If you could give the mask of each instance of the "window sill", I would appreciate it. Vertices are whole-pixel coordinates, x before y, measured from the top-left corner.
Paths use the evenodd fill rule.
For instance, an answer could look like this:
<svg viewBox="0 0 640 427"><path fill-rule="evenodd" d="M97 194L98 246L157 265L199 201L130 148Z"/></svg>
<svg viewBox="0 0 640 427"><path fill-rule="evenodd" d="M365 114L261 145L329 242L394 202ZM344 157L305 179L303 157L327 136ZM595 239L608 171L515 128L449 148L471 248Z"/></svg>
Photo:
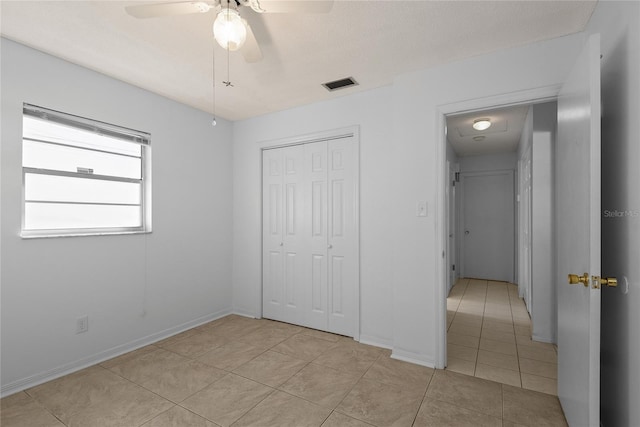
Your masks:
<svg viewBox="0 0 640 427"><path fill-rule="evenodd" d="M66 233L62 234L53 232L41 233L24 232L20 233L20 236L23 240L40 239L61 238L76 237L107 236L126 235L146 234L150 234L153 232L150 230L140 231L116 231L94 232L88 232Z"/></svg>

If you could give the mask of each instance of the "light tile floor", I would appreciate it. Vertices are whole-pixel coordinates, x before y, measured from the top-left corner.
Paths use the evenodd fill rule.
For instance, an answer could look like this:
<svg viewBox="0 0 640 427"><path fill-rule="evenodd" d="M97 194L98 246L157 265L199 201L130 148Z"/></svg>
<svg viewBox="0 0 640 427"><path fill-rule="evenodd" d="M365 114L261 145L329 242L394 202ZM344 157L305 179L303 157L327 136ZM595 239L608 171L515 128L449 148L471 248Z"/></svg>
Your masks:
<svg viewBox="0 0 640 427"><path fill-rule="evenodd" d="M470 279L460 279L452 289L447 300L448 339L447 350L448 370L494 381L516 387L557 395L557 352L555 346L547 343L535 342L531 340L531 322L523 301L518 295L517 285L504 282Z"/></svg>
<svg viewBox="0 0 640 427"><path fill-rule="evenodd" d="M553 396L444 370L436 370L391 359L388 350L360 344L348 338L277 322L251 319L231 315L100 364L15 394L0 400L2 427L76 426L81 427L139 427L292 426L354 427L363 426L515 426L566 425L558 399Z"/></svg>

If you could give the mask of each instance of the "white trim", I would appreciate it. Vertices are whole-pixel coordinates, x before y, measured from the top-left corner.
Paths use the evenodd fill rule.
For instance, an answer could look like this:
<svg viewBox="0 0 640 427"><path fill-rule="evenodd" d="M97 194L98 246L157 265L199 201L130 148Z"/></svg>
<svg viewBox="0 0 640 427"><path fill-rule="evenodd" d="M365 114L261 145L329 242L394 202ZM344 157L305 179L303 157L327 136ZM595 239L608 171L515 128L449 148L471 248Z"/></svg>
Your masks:
<svg viewBox="0 0 640 427"><path fill-rule="evenodd" d="M361 267L360 246L361 241L360 224L360 137L359 126L353 126L351 130L355 146L355 156L353 165L354 169L354 190L355 194L354 205L354 220L357 237L355 252L357 261L356 282L355 308L356 312L354 318L354 339L359 341L361 338L360 332L361 314L361 276L360 271Z"/></svg>
<svg viewBox="0 0 640 427"><path fill-rule="evenodd" d="M552 344L557 344L554 340L548 337L542 336L536 334L532 334L532 338L531 336L532 341L547 343Z"/></svg>
<svg viewBox="0 0 640 427"><path fill-rule="evenodd" d="M368 335L360 335L360 339L358 341L362 344L383 348L391 350L393 349L393 341L391 340L379 339L381 338Z"/></svg>
<svg viewBox="0 0 640 427"><path fill-rule="evenodd" d="M106 236L127 235L146 234L150 234L153 232L151 230L147 231L114 231L108 232L104 231L86 232L84 233L80 232L76 233L58 234L50 233L49 230L45 230L42 235L35 232L24 232L24 231L19 234L20 238L24 240L39 239L58 238L81 237Z"/></svg>
<svg viewBox="0 0 640 427"><path fill-rule="evenodd" d="M562 85L552 85L518 91L481 98L467 100L436 106L436 141L438 141L436 149L436 173L437 179L436 202L436 238L435 265L436 269L435 274L437 286L435 290L436 306L436 354L435 367L442 370L446 365L447 358L446 349L446 288L445 276L448 272L441 254L446 248L445 231L443 225L447 207L445 205L445 190L446 180L443 180L443 175L446 171L446 147L447 141L445 131L446 120L445 116L501 106L539 103L556 99Z"/></svg>
<svg viewBox="0 0 640 427"><path fill-rule="evenodd" d="M347 127L294 136L290 137L259 141L257 143L261 149L265 149L276 148L294 145L304 144L323 141L349 137L354 136L358 142L359 140L359 125L356 125Z"/></svg>
<svg viewBox="0 0 640 427"><path fill-rule="evenodd" d="M398 350L393 350L392 354L390 357L394 359L411 363L431 368L437 368L435 363L431 360L427 360L423 358L420 354Z"/></svg>
<svg viewBox="0 0 640 427"><path fill-rule="evenodd" d="M553 85L543 87L519 91L482 98L467 100L454 103L439 105L437 108L438 112L444 115L456 115L491 108L495 108L503 106L514 106L541 103L556 100L561 87L561 85Z"/></svg>
<svg viewBox="0 0 640 427"><path fill-rule="evenodd" d="M447 312L447 304L446 300L448 295L447 280L448 271L446 252L448 235L448 231L445 226L447 210L446 190L445 186L448 185L448 177L444 176L447 172L446 163L446 116L436 108L436 130L437 134L436 140L440 142L436 147L436 157L437 161L436 172L435 231L436 240L435 281L436 285L434 291L436 315L435 344L436 355L435 360L430 362L435 368L442 369L446 366L447 354L446 338Z"/></svg>
<svg viewBox="0 0 640 427"><path fill-rule="evenodd" d="M193 328L231 314L231 310L220 310L220 311L204 316L182 324L147 336L100 352L64 365L17 380L2 386L0 393L0 397L4 397L61 377L127 353L154 343Z"/></svg>
<svg viewBox="0 0 640 427"><path fill-rule="evenodd" d="M233 314L244 317L254 319L259 319L262 317L257 317L255 314L247 311L234 309L231 314Z"/></svg>

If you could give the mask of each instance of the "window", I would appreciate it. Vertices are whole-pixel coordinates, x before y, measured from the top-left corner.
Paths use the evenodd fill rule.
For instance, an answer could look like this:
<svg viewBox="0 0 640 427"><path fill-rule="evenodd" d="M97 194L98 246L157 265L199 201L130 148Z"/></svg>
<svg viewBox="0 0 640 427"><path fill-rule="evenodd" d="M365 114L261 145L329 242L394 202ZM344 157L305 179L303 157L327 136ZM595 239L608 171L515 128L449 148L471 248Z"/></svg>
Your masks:
<svg viewBox="0 0 640 427"><path fill-rule="evenodd" d="M23 176L23 214L22 237L131 233L151 231L150 222L150 135L145 133L30 105L24 103L23 116L22 172Z"/></svg>

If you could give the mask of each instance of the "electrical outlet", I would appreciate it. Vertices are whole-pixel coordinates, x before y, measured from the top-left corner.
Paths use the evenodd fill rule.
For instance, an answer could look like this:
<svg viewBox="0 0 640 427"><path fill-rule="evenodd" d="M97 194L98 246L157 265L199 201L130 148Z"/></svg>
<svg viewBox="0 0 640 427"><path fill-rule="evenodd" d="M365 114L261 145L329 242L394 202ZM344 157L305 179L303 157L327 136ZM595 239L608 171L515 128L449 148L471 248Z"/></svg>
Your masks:
<svg viewBox="0 0 640 427"><path fill-rule="evenodd" d="M88 331L88 316L85 316L78 318L76 322L76 334L78 334L83 333Z"/></svg>

